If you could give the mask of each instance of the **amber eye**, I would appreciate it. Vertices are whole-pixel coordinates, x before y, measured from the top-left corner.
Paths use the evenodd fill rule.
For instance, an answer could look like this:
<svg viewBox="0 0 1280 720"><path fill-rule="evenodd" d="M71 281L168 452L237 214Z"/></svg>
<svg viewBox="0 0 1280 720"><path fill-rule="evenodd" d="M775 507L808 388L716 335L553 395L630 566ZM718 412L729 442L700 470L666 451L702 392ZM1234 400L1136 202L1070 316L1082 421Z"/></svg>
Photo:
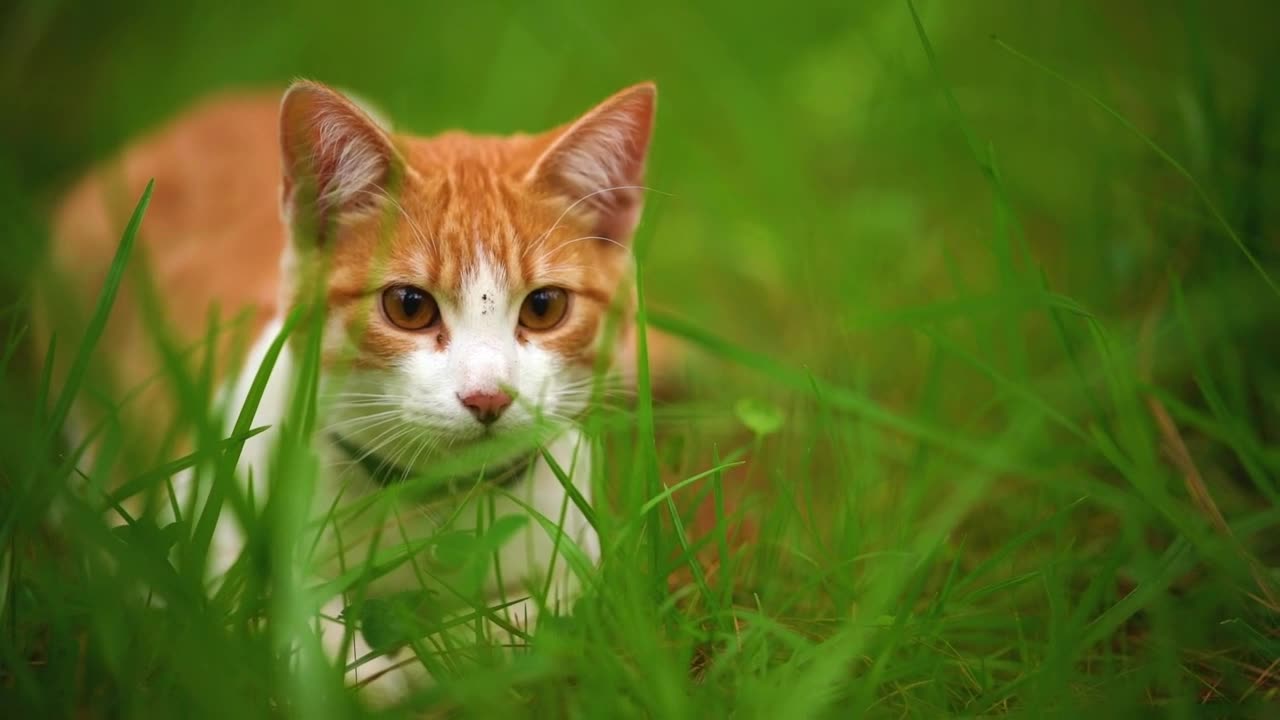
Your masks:
<svg viewBox="0 0 1280 720"><path fill-rule="evenodd" d="M383 310L389 320L398 327L407 330L419 330L429 327L435 323L438 317L438 310L436 302L429 293L417 287L400 285L388 288L383 292L382 299Z"/></svg>
<svg viewBox="0 0 1280 720"><path fill-rule="evenodd" d="M561 322L567 311L569 298L568 294L564 289L553 287L544 287L533 291L528 295L521 306L519 318L520 325L528 329L537 331L551 329Z"/></svg>

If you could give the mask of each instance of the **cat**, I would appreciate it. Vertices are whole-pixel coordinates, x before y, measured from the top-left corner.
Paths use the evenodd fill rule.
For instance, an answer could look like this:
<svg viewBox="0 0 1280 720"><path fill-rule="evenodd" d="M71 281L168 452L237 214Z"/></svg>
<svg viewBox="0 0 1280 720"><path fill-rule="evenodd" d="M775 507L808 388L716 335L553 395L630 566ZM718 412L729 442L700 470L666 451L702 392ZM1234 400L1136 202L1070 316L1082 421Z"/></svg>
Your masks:
<svg viewBox="0 0 1280 720"><path fill-rule="evenodd" d="M233 332L217 334L214 358L229 428L283 325L318 282L325 307L314 450L322 463L313 511L381 494L477 450L485 465L480 485L472 472L432 486L432 497L326 540L325 579L361 562L383 528L384 546L473 529L506 516L542 515L519 525L484 571L481 593L518 631L532 627L541 608L530 589L548 586L547 608L561 611L582 589L564 552L593 563L599 559L599 541L585 513L591 501L591 453L574 421L588 406L598 365L634 354L628 322L630 243L644 204L644 174L655 114L656 86L648 82L625 88L568 124L537 134L482 136L453 131L427 138L396 133L366 105L316 81L296 81L280 95L238 94L209 99L125 149L113 165L93 171L72 188L54 212L51 270L64 284L40 305L44 338L58 328L61 305L89 308L103 282L130 205L154 177L154 193L139 232L137 265L121 290L99 348L109 394L105 404L80 399L74 415L81 435L106 413L116 413L144 445L158 443L183 409L156 376L163 365L142 300L152 292L178 345L200 345L209 316L241 318L252 340L246 351ZM252 424L272 429L245 442L239 473L259 505L269 491L271 452L289 402L301 350L293 340L282 348ZM323 611L325 647L363 660L349 677L382 699L397 697L423 679L392 670L417 666L392 652L382 655L358 632L352 649L341 643L343 597L335 597ZM228 511L222 513L214 539L211 578L227 570L241 551L241 532ZM370 597L424 589L419 564L412 558L369 586ZM188 471L174 481L184 502L207 493ZM532 435L540 441L507 447L499 441Z"/></svg>

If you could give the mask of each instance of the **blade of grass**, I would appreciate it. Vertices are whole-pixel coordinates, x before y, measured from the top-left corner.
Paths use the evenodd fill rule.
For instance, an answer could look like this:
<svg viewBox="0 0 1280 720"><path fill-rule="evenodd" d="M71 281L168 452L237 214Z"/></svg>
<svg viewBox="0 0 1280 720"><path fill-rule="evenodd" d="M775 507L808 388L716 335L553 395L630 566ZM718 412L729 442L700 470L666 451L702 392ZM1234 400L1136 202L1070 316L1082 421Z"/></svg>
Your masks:
<svg viewBox="0 0 1280 720"><path fill-rule="evenodd" d="M128 222L107 273L98 300L83 337L71 364L50 418L48 432L55 433L61 430L86 374L94 351L103 335L115 300L123 280L125 271L137 239L141 223L154 191L155 181L149 180Z"/></svg>
<svg viewBox="0 0 1280 720"><path fill-rule="evenodd" d="M1201 184L1191 172L1153 139L1098 96L1054 69L1018 50L994 35L991 40L998 47L1035 68L1045 73L1086 98L1136 136L1179 175L1183 177L1223 231L1245 258L1272 293L1280 299L1280 288L1254 254L1243 241Z"/></svg>

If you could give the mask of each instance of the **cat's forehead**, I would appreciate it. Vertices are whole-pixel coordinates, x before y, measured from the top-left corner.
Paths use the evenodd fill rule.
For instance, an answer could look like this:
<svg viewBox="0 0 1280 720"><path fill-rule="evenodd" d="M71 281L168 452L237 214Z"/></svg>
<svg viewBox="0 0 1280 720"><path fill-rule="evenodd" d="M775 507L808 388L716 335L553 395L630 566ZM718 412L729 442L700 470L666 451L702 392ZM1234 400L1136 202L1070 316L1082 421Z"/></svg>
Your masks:
<svg viewBox="0 0 1280 720"><path fill-rule="evenodd" d="M469 158L443 167L432 168L417 175L408 191L413 195L413 213L419 221L429 224L441 238L456 246L466 246L477 240L485 244L484 251L503 250L507 244L526 242L529 237L553 229L557 215L548 200L537 196L518 179L477 159Z"/></svg>
<svg viewBox="0 0 1280 720"><path fill-rule="evenodd" d="M542 149L534 137L494 138L447 134L428 141L415 141L403 148L409 171L382 220L349 229L352 242L342 243L330 284L338 294L364 292L396 283L418 285L445 299L458 298L476 278L489 278L493 287L511 298L540 286L554 285L602 298L612 293L627 258L619 246L595 240L590 217L566 198L546 195L525 180L528 169Z"/></svg>
<svg viewBox="0 0 1280 720"><path fill-rule="evenodd" d="M471 156L421 171L405 186L388 255L387 272L399 281L427 284L432 290L447 295L461 293L482 279L495 290L516 292L552 283L583 287L595 285L593 274L599 269L593 242L577 241L591 234L579 215L568 211L565 202L535 193L518 175L481 157Z"/></svg>

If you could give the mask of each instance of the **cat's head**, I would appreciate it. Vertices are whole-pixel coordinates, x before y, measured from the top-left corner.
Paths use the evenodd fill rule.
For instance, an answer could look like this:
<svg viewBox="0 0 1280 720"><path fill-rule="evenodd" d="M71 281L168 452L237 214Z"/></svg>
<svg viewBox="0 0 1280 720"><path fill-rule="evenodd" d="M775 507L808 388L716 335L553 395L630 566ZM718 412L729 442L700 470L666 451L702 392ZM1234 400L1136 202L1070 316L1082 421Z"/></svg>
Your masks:
<svg viewBox="0 0 1280 720"><path fill-rule="evenodd" d="M598 355L614 350L604 346L606 318L629 268L629 244L641 211L643 175L655 107L655 86L643 83L621 91L571 123L540 134L489 138L453 132L429 139L393 134L348 98L322 85L299 81L288 90L282 102L283 212L293 238L286 261L288 284L296 294L304 276L320 277L327 310L322 389L332 408L328 418L336 432L370 451L408 454L437 443L443 447L523 430L541 419L571 418L584 408Z"/></svg>

